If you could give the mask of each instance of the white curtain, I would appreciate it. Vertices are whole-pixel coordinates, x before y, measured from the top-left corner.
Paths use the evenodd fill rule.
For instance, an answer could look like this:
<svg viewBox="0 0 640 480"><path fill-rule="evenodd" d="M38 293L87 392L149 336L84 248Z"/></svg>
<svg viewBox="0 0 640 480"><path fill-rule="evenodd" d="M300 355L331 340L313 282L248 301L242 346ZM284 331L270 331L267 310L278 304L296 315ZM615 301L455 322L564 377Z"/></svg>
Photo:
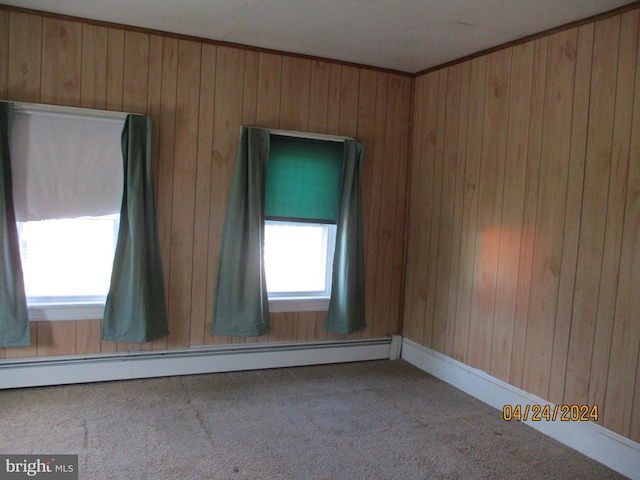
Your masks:
<svg viewBox="0 0 640 480"><path fill-rule="evenodd" d="M106 118L16 109L12 132L11 154L16 221L21 221L98 216L119 213L123 194L123 177L121 143L120 139L125 119Z"/></svg>

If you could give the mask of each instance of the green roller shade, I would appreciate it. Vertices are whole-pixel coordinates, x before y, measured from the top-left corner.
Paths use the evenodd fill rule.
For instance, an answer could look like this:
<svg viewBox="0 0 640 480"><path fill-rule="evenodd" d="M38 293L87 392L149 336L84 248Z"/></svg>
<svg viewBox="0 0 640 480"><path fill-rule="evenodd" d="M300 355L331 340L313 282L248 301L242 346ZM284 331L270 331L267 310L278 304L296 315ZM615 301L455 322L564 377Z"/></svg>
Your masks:
<svg viewBox="0 0 640 480"><path fill-rule="evenodd" d="M270 153L267 171L265 198L265 218L273 220L293 220L322 223L336 223L343 164L344 144L340 142L318 140L276 135L270 135Z"/></svg>

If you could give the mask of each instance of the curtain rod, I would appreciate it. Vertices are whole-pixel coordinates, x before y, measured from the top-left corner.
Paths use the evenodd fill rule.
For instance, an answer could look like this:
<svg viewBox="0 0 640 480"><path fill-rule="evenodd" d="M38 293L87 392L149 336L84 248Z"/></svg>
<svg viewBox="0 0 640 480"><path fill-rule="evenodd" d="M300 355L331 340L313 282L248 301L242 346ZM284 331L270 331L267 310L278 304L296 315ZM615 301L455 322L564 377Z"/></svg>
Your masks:
<svg viewBox="0 0 640 480"><path fill-rule="evenodd" d="M315 133L274 129L268 129L271 134L285 136L295 137L307 139L323 140L327 141L342 142L353 139L353 137L334 135Z"/></svg>
<svg viewBox="0 0 640 480"><path fill-rule="evenodd" d="M46 113L58 115L77 116L85 116L99 118L118 120L125 120L129 113L113 111L74 107L44 104L21 102L13 102L14 110L29 113Z"/></svg>

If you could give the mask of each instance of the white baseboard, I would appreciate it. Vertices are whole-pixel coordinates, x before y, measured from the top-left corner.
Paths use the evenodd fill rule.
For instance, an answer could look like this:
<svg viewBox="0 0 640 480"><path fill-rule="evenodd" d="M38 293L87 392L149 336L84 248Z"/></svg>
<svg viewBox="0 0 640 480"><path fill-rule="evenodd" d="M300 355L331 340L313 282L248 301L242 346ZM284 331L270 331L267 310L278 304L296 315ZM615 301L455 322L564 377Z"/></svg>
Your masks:
<svg viewBox="0 0 640 480"><path fill-rule="evenodd" d="M144 378L287 367L349 362L398 358L401 336L374 339L296 343L260 343L197 347L181 350L142 351L105 354L21 359L0 361L0 389Z"/></svg>
<svg viewBox="0 0 640 480"><path fill-rule="evenodd" d="M504 405L550 405L553 410L554 405L538 397L495 378L480 370L471 367L410 340L404 338L402 346L402 358L413 365L463 391L502 412ZM539 431L632 479L640 479L640 444L591 422L577 421L560 421L559 414L555 421L533 421L529 418L525 423Z"/></svg>

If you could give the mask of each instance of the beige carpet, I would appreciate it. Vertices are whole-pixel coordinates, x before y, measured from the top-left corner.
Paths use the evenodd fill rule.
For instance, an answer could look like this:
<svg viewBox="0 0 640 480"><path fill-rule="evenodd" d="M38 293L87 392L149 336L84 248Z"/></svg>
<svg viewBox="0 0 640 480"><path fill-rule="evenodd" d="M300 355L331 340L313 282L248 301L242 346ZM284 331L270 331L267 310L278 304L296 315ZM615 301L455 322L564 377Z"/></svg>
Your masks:
<svg viewBox="0 0 640 480"><path fill-rule="evenodd" d="M79 479L350 479L614 479L622 476L520 423L503 421L501 413L400 360L166 378L0 391L0 452L7 454L79 454Z"/></svg>

